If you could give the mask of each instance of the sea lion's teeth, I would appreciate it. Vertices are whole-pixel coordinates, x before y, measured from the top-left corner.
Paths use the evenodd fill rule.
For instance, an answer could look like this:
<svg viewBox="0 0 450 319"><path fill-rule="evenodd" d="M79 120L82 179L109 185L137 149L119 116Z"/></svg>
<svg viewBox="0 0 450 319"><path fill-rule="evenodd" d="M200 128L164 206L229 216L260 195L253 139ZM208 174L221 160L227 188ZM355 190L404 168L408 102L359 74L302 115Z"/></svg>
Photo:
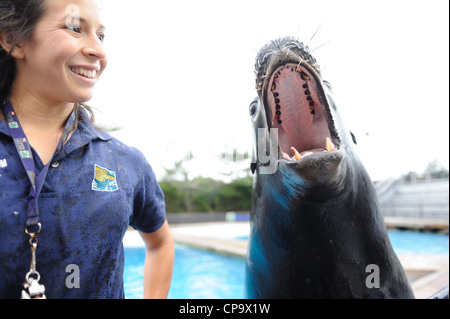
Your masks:
<svg viewBox="0 0 450 319"><path fill-rule="evenodd" d="M306 73L302 71L300 73L301 78L305 81L309 81L310 79L309 75Z"/></svg>
<svg viewBox="0 0 450 319"><path fill-rule="evenodd" d="M328 152L332 152L336 150L336 147L335 146L329 137L326 137L326 149Z"/></svg>
<svg viewBox="0 0 450 319"><path fill-rule="evenodd" d="M298 152L294 146L293 147L292 145L291 150L296 160L300 160L302 157L299 152Z"/></svg>

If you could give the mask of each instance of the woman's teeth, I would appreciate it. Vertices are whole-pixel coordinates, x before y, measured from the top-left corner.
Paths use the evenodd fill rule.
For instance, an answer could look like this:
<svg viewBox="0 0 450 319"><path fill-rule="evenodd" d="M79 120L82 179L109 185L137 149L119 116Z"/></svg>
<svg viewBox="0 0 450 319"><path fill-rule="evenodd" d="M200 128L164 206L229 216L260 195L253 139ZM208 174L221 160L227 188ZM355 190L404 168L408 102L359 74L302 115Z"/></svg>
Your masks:
<svg viewBox="0 0 450 319"><path fill-rule="evenodd" d="M97 73L97 71L95 70L90 70L82 68L75 68L71 67L70 70L75 73L82 76L89 78L95 78Z"/></svg>

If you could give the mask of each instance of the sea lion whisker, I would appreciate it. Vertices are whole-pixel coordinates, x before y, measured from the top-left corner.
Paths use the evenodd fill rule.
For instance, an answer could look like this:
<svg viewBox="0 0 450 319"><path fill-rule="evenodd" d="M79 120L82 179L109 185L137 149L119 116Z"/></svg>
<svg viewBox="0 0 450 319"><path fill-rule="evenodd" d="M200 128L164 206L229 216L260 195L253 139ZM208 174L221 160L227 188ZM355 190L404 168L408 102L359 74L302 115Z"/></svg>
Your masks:
<svg viewBox="0 0 450 319"><path fill-rule="evenodd" d="M333 41L331 40L328 41L323 43L311 51L314 52L318 49L330 43L331 42Z"/></svg>
<svg viewBox="0 0 450 319"><path fill-rule="evenodd" d="M310 39L310 43L312 41L319 30L323 24L323 23L322 21Z"/></svg>
<svg viewBox="0 0 450 319"><path fill-rule="evenodd" d="M301 67L301 63L305 60L301 57L300 58L299 56L300 60L296 69L296 72L300 72L301 70L300 65Z"/></svg>
<svg viewBox="0 0 450 319"><path fill-rule="evenodd" d="M269 52L264 55L262 61L263 59L263 64L264 62L269 56L273 54L277 54L279 52L275 51L270 51L272 52Z"/></svg>
<svg viewBox="0 0 450 319"><path fill-rule="evenodd" d="M282 51L286 51L286 55L289 55L290 49L295 47L297 46L290 44L292 45L287 45L282 48Z"/></svg>

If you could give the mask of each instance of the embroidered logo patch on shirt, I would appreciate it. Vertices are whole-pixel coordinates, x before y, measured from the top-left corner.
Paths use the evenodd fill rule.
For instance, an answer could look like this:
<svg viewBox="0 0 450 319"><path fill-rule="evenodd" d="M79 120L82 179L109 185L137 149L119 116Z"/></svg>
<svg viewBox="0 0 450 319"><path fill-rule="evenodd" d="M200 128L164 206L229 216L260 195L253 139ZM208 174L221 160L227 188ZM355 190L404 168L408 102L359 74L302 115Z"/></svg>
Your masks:
<svg viewBox="0 0 450 319"><path fill-rule="evenodd" d="M102 167L96 164L95 165L95 169L94 178L92 182L92 190L97 191L113 192L119 189L117 183L116 177L116 173L115 172Z"/></svg>

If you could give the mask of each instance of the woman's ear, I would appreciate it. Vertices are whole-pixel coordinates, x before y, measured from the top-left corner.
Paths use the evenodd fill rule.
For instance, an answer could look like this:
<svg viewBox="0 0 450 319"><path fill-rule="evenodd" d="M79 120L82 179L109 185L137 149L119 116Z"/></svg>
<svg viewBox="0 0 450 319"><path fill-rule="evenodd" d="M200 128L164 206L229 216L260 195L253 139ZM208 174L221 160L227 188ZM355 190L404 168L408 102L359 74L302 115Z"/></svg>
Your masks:
<svg viewBox="0 0 450 319"><path fill-rule="evenodd" d="M20 44L16 44L12 50L12 53L11 51L12 43L11 38L9 34L5 32L0 32L0 44L5 51L9 53L10 51L12 56L17 59L23 59L24 57L24 53L22 48Z"/></svg>

